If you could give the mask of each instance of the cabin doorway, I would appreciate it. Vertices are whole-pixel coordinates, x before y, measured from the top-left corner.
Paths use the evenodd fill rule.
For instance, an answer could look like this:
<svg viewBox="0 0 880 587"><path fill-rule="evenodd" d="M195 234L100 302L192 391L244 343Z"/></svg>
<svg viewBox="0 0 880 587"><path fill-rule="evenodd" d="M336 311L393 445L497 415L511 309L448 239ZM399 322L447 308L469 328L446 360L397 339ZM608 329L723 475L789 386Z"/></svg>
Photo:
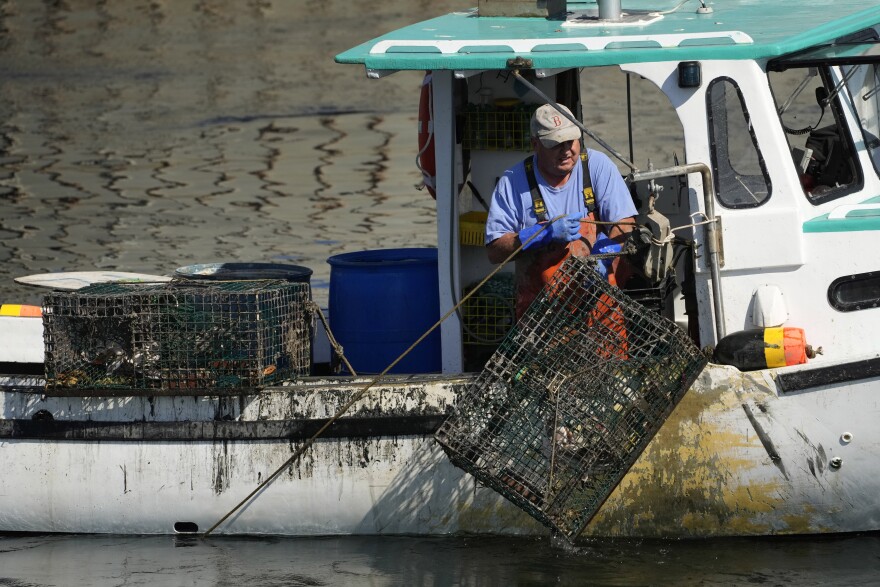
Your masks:
<svg viewBox="0 0 880 587"><path fill-rule="evenodd" d="M461 280L463 297L494 267L487 261L483 238L483 224L495 185L504 170L531 154L528 123L531 114L543 101L508 72L486 71L469 76L457 87L456 112L457 139L463 171L459 201ZM653 83L638 75L626 73L615 66L582 70L571 69L544 76L528 72L530 82L551 98L569 107L585 126L624 157L642 169L665 167L684 162L684 133L678 115L666 95ZM463 306L461 314L464 371L480 370L514 322L512 266L503 271ZM693 301L693 260L691 254L681 254L676 258L675 275L663 284L644 284L630 294L643 296L646 304L696 335L696 311L686 309L684 292L691 292L690 306ZM682 176L630 186L632 197L640 213L646 213L650 203L675 226L690 224L689 195L686 177ZM624 178L633 170L588 136L584 136L584 146L608 154ZM691 237L683 234L682 242Z"/></svg>

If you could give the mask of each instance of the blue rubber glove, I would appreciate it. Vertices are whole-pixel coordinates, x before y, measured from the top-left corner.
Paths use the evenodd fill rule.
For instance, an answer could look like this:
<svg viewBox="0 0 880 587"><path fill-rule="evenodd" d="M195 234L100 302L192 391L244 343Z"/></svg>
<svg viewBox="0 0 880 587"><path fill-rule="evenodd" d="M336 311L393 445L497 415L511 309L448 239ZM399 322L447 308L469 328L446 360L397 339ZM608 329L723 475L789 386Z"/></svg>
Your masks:
<svg viewBox="0 0 880 587"><path fill-rule="evenodd" d="M606 237L602 237L593 245L592 254L603 254L620 252L622 248L620 244ZM612 265L615 259L612 258L598 260L596 270L607 282L608 276L612 269Z"/></svg>
<svg viewBox="0 0 880 587"><path fill-rule="evenodd" d="M580 238L580 225L581 213L572 213L555 221L535 238L528 243L529 239L543 228L544 224L537 224L526 228L519 232L518 236L521 243L525 244L522 250L527 250L546 245L553 241L565 243L571 242Z"/></svg>

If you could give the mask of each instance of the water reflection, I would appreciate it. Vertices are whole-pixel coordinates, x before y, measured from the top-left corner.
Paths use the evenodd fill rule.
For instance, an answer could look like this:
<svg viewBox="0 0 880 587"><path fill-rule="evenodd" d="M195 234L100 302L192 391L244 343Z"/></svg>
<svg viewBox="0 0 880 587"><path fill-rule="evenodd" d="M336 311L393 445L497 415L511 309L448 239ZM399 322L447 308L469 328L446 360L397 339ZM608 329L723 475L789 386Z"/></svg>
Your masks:
<svg viewBox="0 0 880 587"><path fill-rule="evenodd" d="M400 13L391 2L373 3L368 10L353 11L348 3L330 1L303 6L286 2L213 3L189 2L162 3L128 0L91 8L66 4L6 3L0 17L4 38L0 53L4 99L0 105L0 190L4 211L0 226L0 300L36 304L43 292L14 285L10 277L45 271L107 269L166 274L185 264L222 261L276 261L306 265L315 269L316 300L324 301L329 270L325 259L340 252L370 248L435 245L433 200L415 188L420 178L410 156L414 148L418 74L401 74L389 83L369 82L360 68L335 65L332 55L385 30ZM439 14L461 3L433 1L429 10ZM413 94L410 100L400 100L401 88Z"/></svg>
<svg viewBox="0 0 880 587"><path fill-rule="evenodd" d="M127 537L40 535L32 536L0 536L0 583L12 585L256 585L435 585L439 586L552 585L874 585L877 570L878 537L874 535L812 539L781 538L754 540L678 541L597 541L566 548L552 545L548 539L369 537L284 538L274 537L229 538L155 537Z"/></svg>

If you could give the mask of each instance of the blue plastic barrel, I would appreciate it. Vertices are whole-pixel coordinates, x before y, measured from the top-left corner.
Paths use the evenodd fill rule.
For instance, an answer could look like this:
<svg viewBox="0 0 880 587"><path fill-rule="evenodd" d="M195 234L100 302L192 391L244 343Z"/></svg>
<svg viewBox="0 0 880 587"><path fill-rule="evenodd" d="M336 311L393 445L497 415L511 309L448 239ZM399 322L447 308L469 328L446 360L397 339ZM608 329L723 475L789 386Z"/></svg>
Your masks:
<svg viewBox="0 0 880 587"><path fill-rule="evenodd" d="M439 320L438 250L423 248L399 249L373 250L342 254L330 257L329 319L331 330L343 349L345 356L358 374L380 373ZM441 340L439 326L393 368L389 373L428 373L441 371Z"/></svg>

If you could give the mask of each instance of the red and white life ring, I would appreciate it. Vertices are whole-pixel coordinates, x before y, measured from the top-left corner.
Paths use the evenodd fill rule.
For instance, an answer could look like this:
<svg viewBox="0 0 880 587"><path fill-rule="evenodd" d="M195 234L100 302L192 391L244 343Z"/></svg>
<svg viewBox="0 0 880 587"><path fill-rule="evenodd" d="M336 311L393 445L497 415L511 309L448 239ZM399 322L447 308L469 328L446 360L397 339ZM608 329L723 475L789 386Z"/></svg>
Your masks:
<svg viewBox="0 0 880 587"><path fill-rule="evenodd" d="M423 80L421 88L418 121L418 154L416 158L416 164L422 174L424 184L431 196L436 199L436 167L434 145L432 91L432 74L428 70Z"/></svg>

